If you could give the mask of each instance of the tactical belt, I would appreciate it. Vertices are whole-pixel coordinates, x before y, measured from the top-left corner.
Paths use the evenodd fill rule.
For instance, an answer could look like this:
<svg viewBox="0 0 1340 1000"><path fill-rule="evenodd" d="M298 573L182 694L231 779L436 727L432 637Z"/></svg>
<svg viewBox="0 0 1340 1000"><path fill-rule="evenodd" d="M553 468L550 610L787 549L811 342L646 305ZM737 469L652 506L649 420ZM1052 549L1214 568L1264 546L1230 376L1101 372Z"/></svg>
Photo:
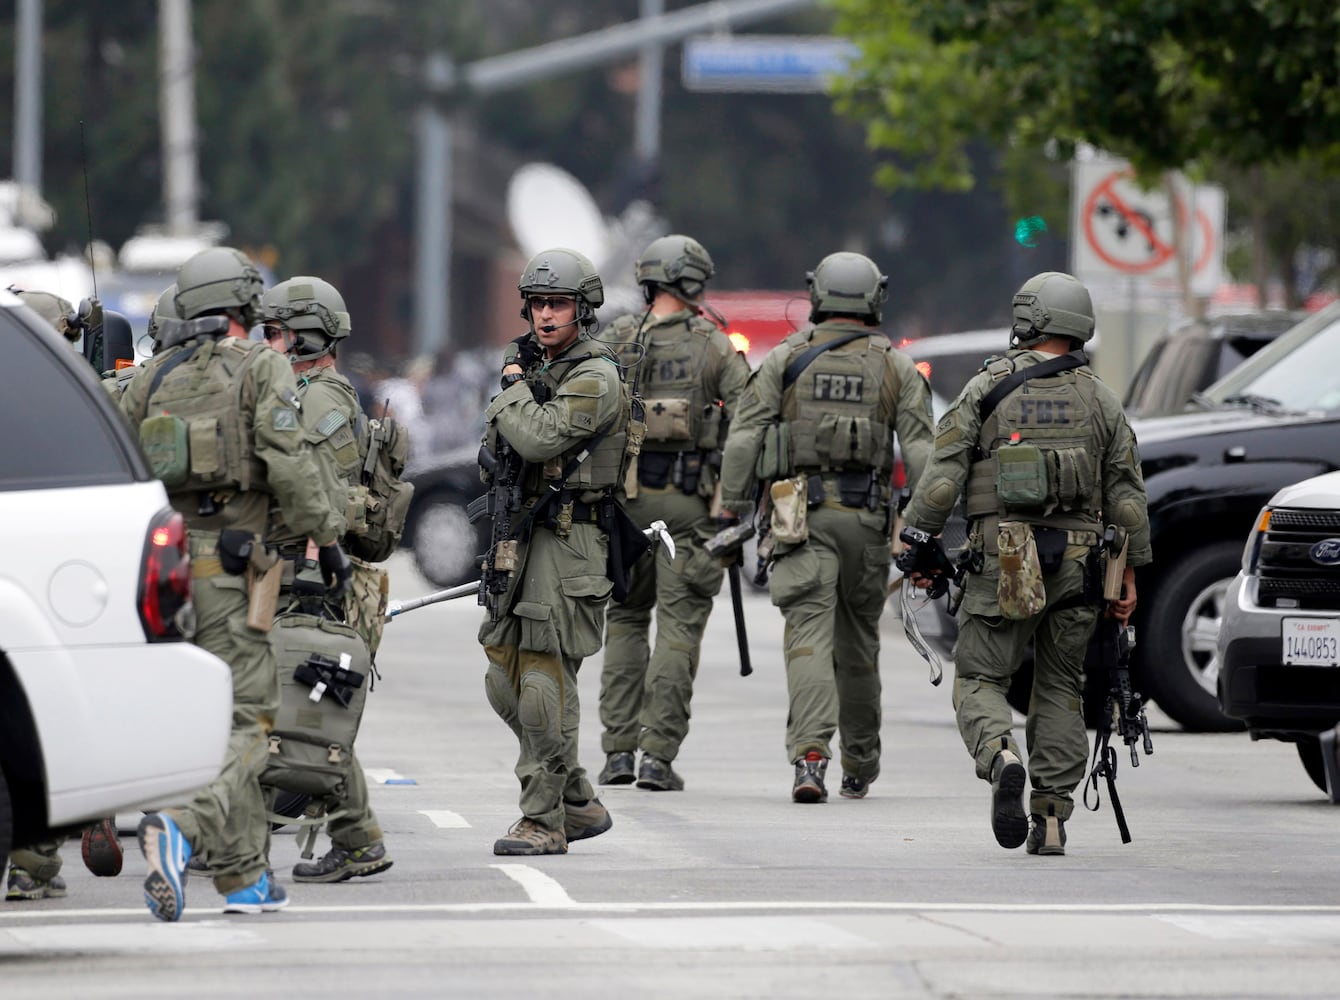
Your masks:
<svg viewBox="0 0 1340 1000"><path fill-rule="evenodd" d="M800 472L807 480L807 501L809 507L824 506L875 512L885 508L889 497L887 491L882 487L880 474L874 469L867 470L829 471L809 473Z"/></svg>
<svg viewBox="0 0 1340 1000"><path fill-rule="evenodd" d="M560 498L559 504L549 504L543 519L538 522L551 530L557 529L560 515L566 520L570 504L570 516L572 524L600 524L602 508L605 502L604 498L591 503L574 500L564 500Z"/></svg>

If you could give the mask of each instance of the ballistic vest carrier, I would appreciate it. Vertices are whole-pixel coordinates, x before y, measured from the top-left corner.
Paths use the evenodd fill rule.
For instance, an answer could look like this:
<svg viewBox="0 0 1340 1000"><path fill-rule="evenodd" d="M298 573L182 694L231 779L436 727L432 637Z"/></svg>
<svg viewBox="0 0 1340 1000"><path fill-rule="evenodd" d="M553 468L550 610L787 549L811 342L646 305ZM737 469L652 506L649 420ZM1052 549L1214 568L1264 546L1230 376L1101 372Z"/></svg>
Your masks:
<svg viewBox="0 0 1340 1000"><path fill-rule="evenodd" d="M567 481L566 489L574 493L589 491L608 491L622 482L627 459L626 448L631 405L628 389L621 379L616 379L622 414L615 421L615 426L601 437L588 457L577 466ZM586 359L608 357L611 373L616 371L612 356L591 352L573 357L570 361L565 357L554 368L546 367L539 374L537 380L552 399L561 385L571 395L598 397L603 393L606 382L574 370ZM544 494L550 481L561 477L562 472L591 442L587 438L545 463L528 464L524 491L530 496Z"/></svg>
<svg viewBox="0 0 1340 1000"><path fill-rule="evenodd" d="M792 466L796 474L807 475L860 470L875 472L883 481L892 472L892 430L889 425L892 415L882 403L882 398L897 398L897 375L886 356L895 349L887 337L873 327L863 341L860 337L814 356L782 394L781 418L788 428ZM785 340L793 359L812 347L817 328L794 334ZM886 376L895 382L890 393L880 392ZM840 334L850 326L844 324L821 330Z"/></svg>
<svg viewBox="0 0 1340 1000"><path fill-rule="evenodd" d="M1097 433L1097 378L1088 367L1077 367L1026 381L1005 396L982 421L976 451L967 486L966 511L968 519L996 516L1075 531L1100 531L1101 477L1098 462L1106 444ZM1018 351L988 362L985 369L997 384L1017 371Z"/></svg>
<svg viewBox="0 0 1340 1000"><path fill-rule="evenodd" d="M254 388L247 376L248 369L265 345L230 337L193 339L165 352L155 370L140 429L141 444L155 476L162 480L170 495L262 490L268 492L265 466L252 455Z"/></svg>
<svg viewBox="0 0 1340 1000"><path fill-rule="evenodd" d="M715 450L719 445L721 410L703 389L712 373L705 370L718 359L710 349L712 336L719 328L708 320L685 311L681 320L651 324L639 335L637 316L623 316L611 326L612 340L619 342L620 359L626 366L641 366L637 382L645 407L646 433L641 451L675 453L692 450ZM640 337L645 351L640 359L634 345Z"/></svg>

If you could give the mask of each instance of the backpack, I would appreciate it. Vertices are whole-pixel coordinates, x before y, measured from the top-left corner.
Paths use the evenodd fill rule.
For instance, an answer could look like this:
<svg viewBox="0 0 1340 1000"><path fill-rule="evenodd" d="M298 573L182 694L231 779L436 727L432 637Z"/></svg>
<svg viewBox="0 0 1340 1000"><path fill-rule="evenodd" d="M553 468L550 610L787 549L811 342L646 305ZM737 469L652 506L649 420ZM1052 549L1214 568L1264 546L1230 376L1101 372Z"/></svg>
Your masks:
<svg viewBox="0 0 1340 1000"><path fill-rule="evenodd" d="M413 485L402 478L409 453L409 433L407 428L392 418L359 421L359 448L363 461L360 477L361 486L354 488L364 494L365 522L348 538L350 555L369 562L380 562L389 557L399 545L413 492Z"/></svg>
<svg viewBox="0 0 1340 1000"><path fill-rule="evenodd" d="M304 613L287 613L277 617L269 637L278 667L281 693L280 707L269 740L269 756L261 780L265 785L316 798L341 797L353 759L352 750L361 720L371 679L371 661L363 641L350 626ZM316 702L311 697L319 681L326 683ZM349 654L348 663L340 670L341 654Z"/></svg>

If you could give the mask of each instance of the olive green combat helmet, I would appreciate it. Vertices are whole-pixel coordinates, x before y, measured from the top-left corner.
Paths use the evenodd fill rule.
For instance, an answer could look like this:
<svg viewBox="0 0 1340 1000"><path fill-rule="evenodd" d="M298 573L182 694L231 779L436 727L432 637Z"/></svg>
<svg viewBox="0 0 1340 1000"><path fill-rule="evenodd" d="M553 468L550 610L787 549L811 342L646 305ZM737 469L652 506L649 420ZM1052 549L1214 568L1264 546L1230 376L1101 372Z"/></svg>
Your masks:
<svg viewBox="0 0 1340 1000"><path fill-rule="evenodd" d="M644 251L635 264L635 279L642 288L646 302L651 302L658 288L663 288L682 300L695 305L701 301L707 282L714 274L714 263L706 250L696 239L678 234L672 234L655 239Z"/></svg>
<svg viewBox="0 0 1340 1000"><path fill-rule="evenodd" d="M531 295L573 295L578 303L577 318L583 329L590 333L599 324L594 311L604 303L603 284L592 262L582 254L569 248L553 248L537 254L528 261L517 285L523 301L521 317L530 320L530 310L527 300Z"/></svg>
<svg viewBox="0 0 1340 1000"><path fill-rule="evenodd" d="M886 300L888 279L868 257L854 252L838 252L826 256L813 271L806 274L811 304L810 322L819 322L826 317L835 314L861 316L867 325L878 325L881 320L881 305Z"/></svg>
<svg viewBox="0 0 1340 1000"><path fill-rule="evenodd" d="M41 291L28 291L15 288L14 293L30 308L57 331L71 341L77 340L82 328L75 320L76 315L75 310L70 302L52 293Z"/></svg>
<svg viewBox="0 0 1340 1000"><path fill-rule="evenodd" d="M231 247L215 247L198 252L182 264L177 274L175 303L181 319L189 321L207 313L222 311L248 328L256 324L259 313L259 299L263 289L263 282L259 271L246 255Z"/></svg>
<svg viewBox="0 0 1340 1000"><path fill-rule="evenodd" d="M312 360L337 352L339 342L351 335L351 321L344 299L335 287L323 279L313 276L296 276L276 285L265 293L261 301L261 317L264 322L280 324L296 335L287 352L292 360Z"/></svg>
<svg viewBox="0 0 1340 1000"><path fill-rule="evenodd" d="M148 319L147 332L151 339L155 350L160 347L159 334L160 326L162 319L180 319L175 299L177 292L177 287L175 283L162 290L155 306Z"/></svg>
<svg viewBox="0 0 1340 1000"><path fill-rule="evenodd" d="M1026 347L1052 337L1067 337L1081 344L1088 342L1094 335L1095 321L1090 293L1080 281L1071 275L1059 272L1043 272L1027 280L1013 298L1012 344Z"/></svg>

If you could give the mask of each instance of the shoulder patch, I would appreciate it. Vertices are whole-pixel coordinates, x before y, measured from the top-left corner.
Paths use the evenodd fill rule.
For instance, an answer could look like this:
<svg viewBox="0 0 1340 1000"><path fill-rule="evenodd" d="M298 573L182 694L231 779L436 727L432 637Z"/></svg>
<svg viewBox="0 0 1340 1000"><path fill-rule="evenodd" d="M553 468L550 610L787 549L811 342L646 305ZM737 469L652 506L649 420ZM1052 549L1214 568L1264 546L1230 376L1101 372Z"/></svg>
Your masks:
<svg viewBox="0 0 1340 1000"><path fill-rule="evenodd" d="M347 422L347 416L338 410L332 409L318 421L315 427L316 432L324 437L328 437Z"/></svg>
<svg viewBox="0 0 1340 1000"><path fill-rule="evenodd" d="M297 430L298 426L298 418L296 410L285 407L275 407L273 411L273 429L279 431Z"/></svg>
<svg viewBox="0 0 1340 1000"><path fill-rule="evenodd" d="M561 389L564 394L580 396L597 397L603 395L606 387L603 380L595 377L579 377L562 384Z"/></svg>

